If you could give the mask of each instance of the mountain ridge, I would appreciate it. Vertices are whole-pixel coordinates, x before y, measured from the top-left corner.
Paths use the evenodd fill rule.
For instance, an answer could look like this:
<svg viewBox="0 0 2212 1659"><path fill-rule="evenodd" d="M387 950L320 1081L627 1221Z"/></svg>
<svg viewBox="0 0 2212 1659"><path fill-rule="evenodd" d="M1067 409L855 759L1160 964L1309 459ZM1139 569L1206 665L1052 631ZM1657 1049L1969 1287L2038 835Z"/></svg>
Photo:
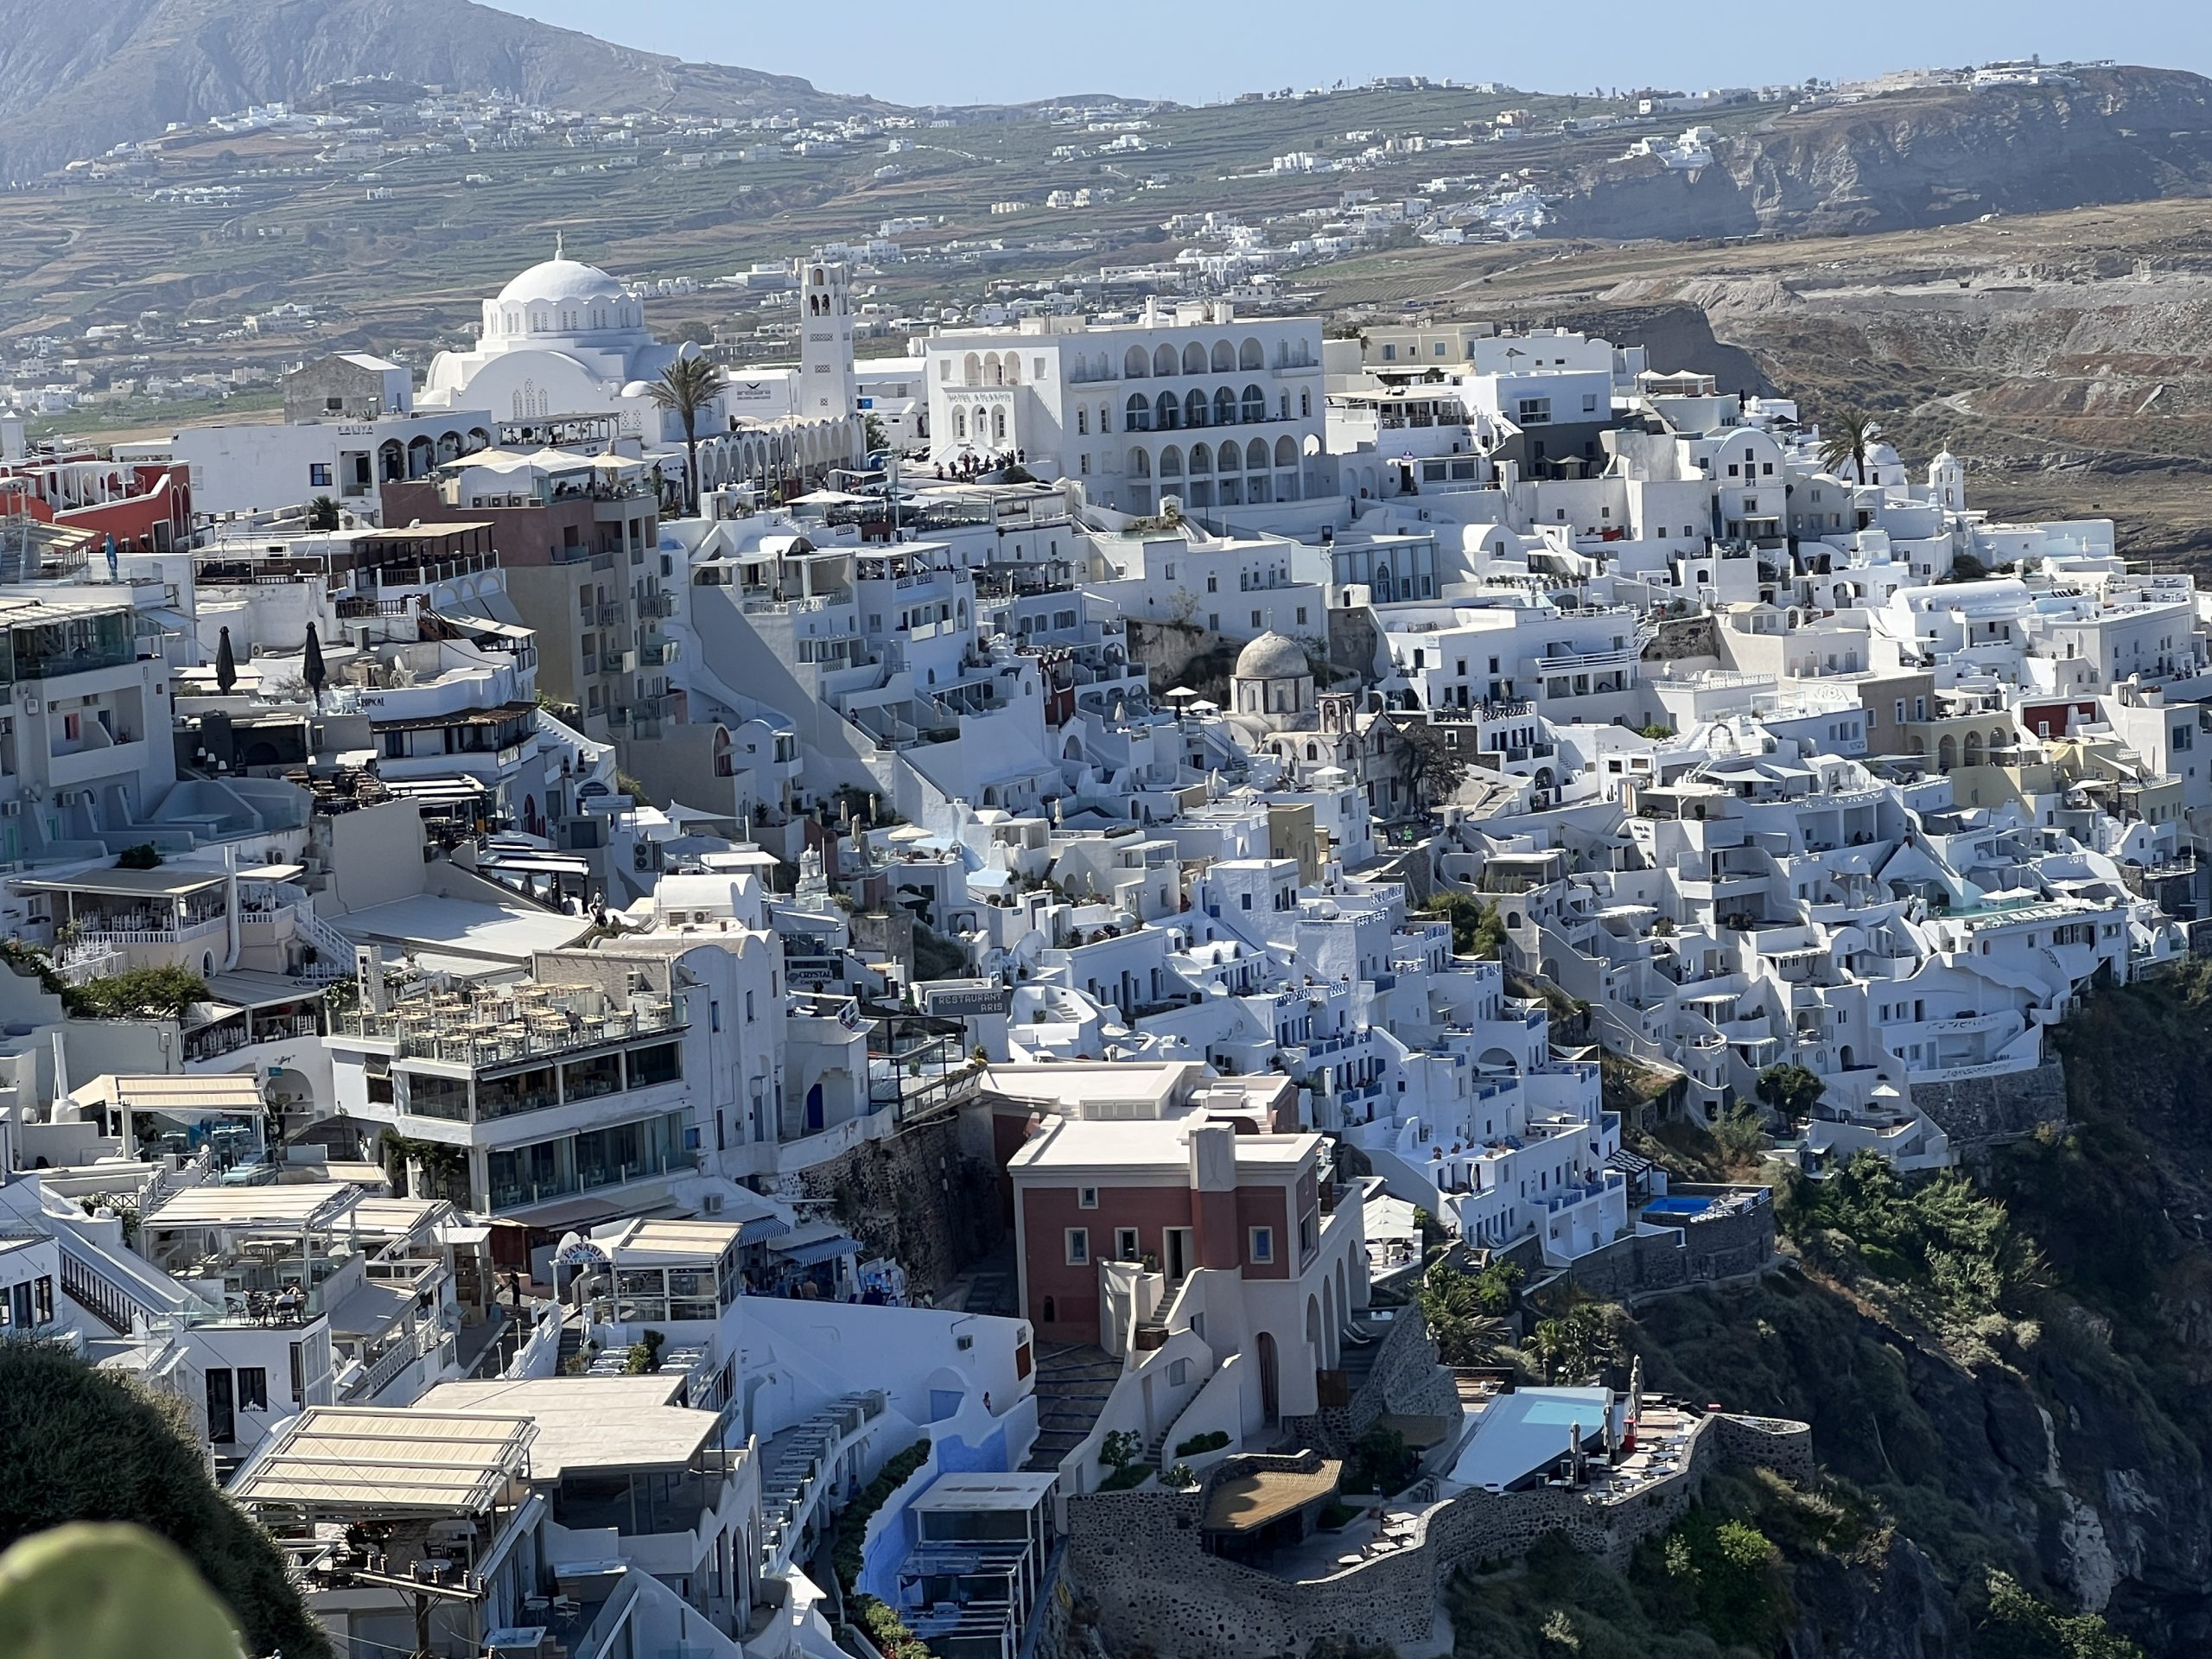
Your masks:
<svg viewBox="0 0 2212 1659"><path fill-rule="evenodd" d="M300 100L320 85L375 74L597 112L646 109L704 114L835 113L882 106L870 99L822 92L803 78L681 60L615 44L464 0L103 0L86 26L64 34L54 30L51 9L35 0L0 0L0 176L21 182L75 158L159 135L169 123L195 124L253 104Z"/></svg>

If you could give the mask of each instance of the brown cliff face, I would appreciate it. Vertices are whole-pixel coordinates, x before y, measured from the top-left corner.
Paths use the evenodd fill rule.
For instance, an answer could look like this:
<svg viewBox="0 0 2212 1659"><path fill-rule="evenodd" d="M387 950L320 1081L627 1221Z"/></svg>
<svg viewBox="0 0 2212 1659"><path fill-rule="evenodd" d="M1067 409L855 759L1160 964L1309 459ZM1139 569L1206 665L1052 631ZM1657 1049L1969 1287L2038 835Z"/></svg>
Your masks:
<svg viewBox="0 0 2212 1659"><path fill-rule="evenodd" d="M2212 192L2212 81L2182 72L2139 68L2082 70L2069 82L1980 92L1939 88L1777 117L1716 146L1715 165L1695 173L1669 172L1654 159L1605 163L1583 169L1557 220L1563 233L1614 238L1815 234L1898 229L1961 221L1993 212L2013 214Z"/></svg>

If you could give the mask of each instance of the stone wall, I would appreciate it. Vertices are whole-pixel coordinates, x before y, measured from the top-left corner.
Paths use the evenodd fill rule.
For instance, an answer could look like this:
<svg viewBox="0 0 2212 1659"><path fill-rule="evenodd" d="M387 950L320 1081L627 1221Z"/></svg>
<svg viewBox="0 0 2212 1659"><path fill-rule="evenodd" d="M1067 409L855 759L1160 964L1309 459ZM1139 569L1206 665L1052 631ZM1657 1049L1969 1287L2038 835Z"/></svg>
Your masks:
<svg viewBox="0 0 2212 1659"><path fill-rule="evenodd" d="M1311 1414L1285 1418L1281 1428L1285 1439L1331 1457L1341 1457L1385 1413L1436 1415L1454 1414L1459 1409L1452 1373L1440 1365L1436 1346L1417 1307L1398 1307L1380 1339L1372 1366L1346 1406L1325 1408Z"/></svg>
<svg viewBox="0 0 2212 1659"><path fill-rule="evenodd" d="M958 1120L949 1115L880 1141L868 1141L798 1174L799 1190L805 1198L833 1200L837 1220L872 1253L893 1256L903 1265L915 1287L938 1287L996 1244L1003 1230L995 1168L963 1150Z"/></svg>
<svg viewBox="0 0 2212 1659"><path fill-rule="evenodd" d="M2054 1052L2032 1071L1942 1084L1912 1084L1911 1103L1946 1133L1960 1157L1975 1158L1995 1146L2025 1137L2044 1125L2062 1126L2068 1119L2063 1061Z"/></svg>
<svg viewBox="0 0 2212 1659"><path fill-rule="evenodd" d="M1714 1414L1696 1423L1681 1474L1629 1497L1605 1503L1548 1487L1504 1494L1467 1491L1428 1511L1417 1524L1416 1542L1315 1580L1291 1580L1207 1553L1200 1529L1207 1491L1217 1479L1268 1467L1311 1469L1319 1454L1228 1459L1196 1492L1087 1493L1069 1501L1069 1570L1081 1594L1095 1599L1105 1645L1115 1653L1145 1648L1166 1659L1243 1659L1246 1655L1303 1652L1316 1639L1330 1637L1387 1643L1404 1654L1432 1648L1438 1599L1452 1573L1478 1562L1518 1557L1550 1532L1563 1532L1576 1548L1623 1566L1641 1541L1667 1530L1687 1511L1707 1472L1764 1465L1795 1480L1812 1473L1810 1429L1803 1424Z"/></svg>
<svg viewBox="0 0 2212 1659"><path fill-rule="evenodd" d="M1658 624L1656 633L1642 652L1643 661L1656 663L1719 655L1716 620L1709 613L1696 615L1664 619Z"/></svg>
<svg viewBox="0 0 2212 1659"><path fill-rule="evenodd" d="M1775 1262L1777 1228L1772 1204L1762 1201L1731 1214L1696 1219L1680 1226L1662 1226L1654 1233L1637 1232L1577 1259L1567 1272L1575 1284L1600 1300L1632 1301L1639 1297L1762 1272Z"/></svg>

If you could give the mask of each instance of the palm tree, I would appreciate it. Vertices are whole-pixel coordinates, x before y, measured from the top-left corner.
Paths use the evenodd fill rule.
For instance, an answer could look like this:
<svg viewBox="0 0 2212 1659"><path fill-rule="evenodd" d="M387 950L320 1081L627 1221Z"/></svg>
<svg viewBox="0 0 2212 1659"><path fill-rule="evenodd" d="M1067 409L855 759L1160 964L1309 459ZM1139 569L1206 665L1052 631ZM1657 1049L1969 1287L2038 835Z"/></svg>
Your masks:
<svg viewBox="0 0 2212 1659"><path fill-rule="evenodd" d="M721 371L704 359L695 356L679 356L668 365L658 379L649 385L648 393L657 406L677 411L682 423L687 454L686 498L688 514L696 517L699 508L698 470L696 459L697 424L700 414L718 395L721 384Z"/></svg>
<svg viewBox="0 0 2212 1659"><path fill-rule="evenodd" d="M1822 443L1819 456L1822 466L1839 474L1847 461L1852 467L1854 483L1866 484L1868 454L1881 429L1864 410L1846 410Z"/></svg>

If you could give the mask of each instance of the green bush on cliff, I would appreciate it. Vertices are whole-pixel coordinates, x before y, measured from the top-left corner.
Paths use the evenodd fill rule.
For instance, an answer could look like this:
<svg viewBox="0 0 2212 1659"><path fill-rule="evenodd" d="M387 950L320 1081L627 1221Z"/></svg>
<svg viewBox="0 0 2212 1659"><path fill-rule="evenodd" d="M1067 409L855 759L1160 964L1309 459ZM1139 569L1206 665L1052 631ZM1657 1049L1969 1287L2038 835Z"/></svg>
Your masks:
<svg viewBox="0 0 2212 1659"><path fill-rule="evenodd" d="M1977 1630L1974 1644L1975 1659L2145 1659L2142 1648L2111 1631L2101 1615L2063 1615L2032 1597L2007 1574L1993 1569L1988 1575L1988 1608Z"/></svg>
<svg viewBox="0 0 2212 1659"><path fill-rule="evenodd" d="M1881 1278L1920 1291L1942 1318L1962 1323L1998 1313L2019 1313L2043 1281L2044 1262L2033 1243L2017 1233L2004 1204L1980 1195L1965 1178L1949 1173L1916 1179L1903 1176L1877 1154L1865 1150L1826 1180L1799 1182L1782 1211L1782 1223L1808 1258L1833 1268L1851 1265L1851 1257Z"/></svg>

